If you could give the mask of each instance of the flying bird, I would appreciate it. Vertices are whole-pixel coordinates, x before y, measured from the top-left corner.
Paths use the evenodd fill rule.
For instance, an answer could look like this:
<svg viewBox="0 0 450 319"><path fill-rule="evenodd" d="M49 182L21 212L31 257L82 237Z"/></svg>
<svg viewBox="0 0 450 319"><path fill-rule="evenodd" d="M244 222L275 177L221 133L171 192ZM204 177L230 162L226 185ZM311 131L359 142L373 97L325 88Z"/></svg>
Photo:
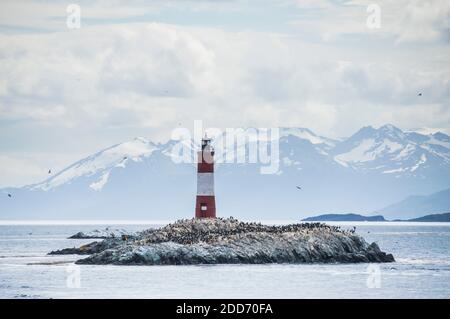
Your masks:
<svg viewBox="0 0 450 319"><path fill-rule="evenodd" d="M303 189L299 186L296 186L297 189L301 190Z"/></svg>
<svg viewBox="0 0 450 319"><path fill-rule="evenodd" d="M51 169L49 169L48 172L48 174L51 174Z"/></svg>
<svg viewBox="0 0 450 319"><path fill-rule="evenodd" d="M422 93L418 93L418 96L422 96Z"/></svg>
<svg viewBox="0 0 450 319"><path fill-rule="evenodd" d="M10 193L6 194L9 195L7 196L11 198L12 196Z"/></svg>

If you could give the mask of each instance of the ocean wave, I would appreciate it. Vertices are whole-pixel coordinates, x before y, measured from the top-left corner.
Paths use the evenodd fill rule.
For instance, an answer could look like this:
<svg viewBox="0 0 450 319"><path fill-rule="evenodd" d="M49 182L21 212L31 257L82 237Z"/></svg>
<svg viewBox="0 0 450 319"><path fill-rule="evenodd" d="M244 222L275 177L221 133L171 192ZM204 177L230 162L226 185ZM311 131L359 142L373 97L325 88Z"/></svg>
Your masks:
<svg viewBox="0 0 450 319"><path fill-rule="evenodd" d="M450 265L450 258L436 259L438 258L398 258L395 260L399 263L407 264L422 265Z"/></svg>
<svg viewBox="0 0 450 319"><path fill-rule="evenodd" d="M371 235L424 235L443 236L450 236L450 232L443 232L423 231L414 231L416 232L408 231L400 232L402 231L398 232L370 232ZM364 231L360 232L356 231L359 233L363 235L367 232Z"/></svg>

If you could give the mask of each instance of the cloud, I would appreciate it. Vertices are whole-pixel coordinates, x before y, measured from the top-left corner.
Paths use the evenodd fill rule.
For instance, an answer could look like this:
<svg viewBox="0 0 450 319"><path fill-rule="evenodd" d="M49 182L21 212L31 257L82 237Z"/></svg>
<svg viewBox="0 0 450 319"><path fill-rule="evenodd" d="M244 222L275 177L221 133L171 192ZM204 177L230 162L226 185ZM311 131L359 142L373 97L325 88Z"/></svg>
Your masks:
<svg viewBox="0 0 450 319"><path fill-rule="evenodd" d="M186 15L205 12L224 11L236 11L236 4L246 6L245 1L239 0L156 0L149 1L137 0L84 0L70 1L50 0L46 1L26 0L2 0L0 4L0 30L16 33L37 32L56 32L65 30L68 16L72 11L68 9L71 4L77 5L80 9L81 25L86 26L101 25L113 23L125 23L141 21L145 19L158 17L164 19L163 13L180 12Z"/></svg>
<svg viewBox="0 0 450 319"><path fill-rule="evenodd" d="M43 2L30 0L3 0L1 4L0 16L1 26L7 26L12 29L25 30L35 29L38 31L60 31L66 28L66 23L68 14L67 9L70 4L76 4L81 8L81 17L87 21L94 19L100 20L105 19L123 19L140 16L151 13L159 12L162 6L167 5L167 1L108 1L99 0L95 1L87 1L85 0L69 2L60 1L56 0Z"/></svg>
<svg viewBox="0 0 450 319"><path fill-rule="evenodd" d="M331 0L311 1L304 1L300 0L295 3L302 12L300 18L290 22L299 28L318 34L323 40L332 41L339 37L357 36L370 37L377 37L382 39L391 38L398 43L426 43L440 41L448 42L448 36L450 28L450 2L439 0L400 0L396 1L384 0L373 1L369 0L353 0L339 3ZM380 9L380 28L367 28L367 18L374 12L367 10L370 5L377 5Z"/></svg>
<svg viewBox="0 0 450 319"><path fill-rule="evenodd" d="M421 55L412 56L412 61L384 61L368 51L367 59L339 60L347 52L346 48L329 50L326 46L311 45L282 35L253 32L228 32L216 29L183 27L156 23L83 28L77 31L34 35L0 35L0 51L2 55L0 89L0 116L5 120L29 120L48 125L75 126L96 122L100 126L136 125L146 127L162 127L181 119L205 118L217 123L219 118L231 124L235 118L235 111L248 108L246 124L255 125L252 116L272 120L275 116L281 122L290 120L289 112L302 112L304 119L303 124L309 123L308 113L314 116L311 105L339 105L344 114L352 114L356 104L388 105L394 113L396 104L400 106L416 103L418 90L428 91L422 102L438 105L447 100L450 75L449 67L434 71L430 64L416 65ZM265 105L272 111L261 114L251 105ZM322 130L331 125L328 119Z"/></svg>
<svg viewBox="0 0 450 319"><path fill-rule="evenodd" d="M304 20L311 28L301 33L277 33L258 30L231 30L224 28L200 26L186 26L163 23L127 23L84 26L77 30L59 29L55 32L0 33L0 150L10 163L16 158L19 166L30 167L29 176L35 176L31 162L19 160L38 154L37 145L52 154L59 163L137 136L147 136L157 141L163 141L170 137L171 130L180 125L190 127L195 119L203 119L205 127L246 127L300 126L310 128L322 135L333 137L349 135L364 125L380 125L390 122L403 128L420 127L449 127L450 65L447 43L438 41L432 45L412 47L401 41L413 41L404 28L392 29L395 36L389 43L376 37L367 39L366 45L332 36L325 42L315 31L335 32L331 27L344 15L352 18L354 9L363 6L358 2L345 3L351 9L334 20L323 20L323 13L341 12L341 6L324 2L318 8L304 7L299 10L314 10L315 19ZM358 28L344 25L336 34L357 32ZM432 25L439 13L426 14L426 25ZM418 19L414 13L400 13L408 22ZM442 24L431 29L443 33ZM367 12L363 9L361 19L364 24ZM202 11L208 6L203 1ZM389 15L384 8L382 15ZM419 99L418 92L424 93Z"/></svg>

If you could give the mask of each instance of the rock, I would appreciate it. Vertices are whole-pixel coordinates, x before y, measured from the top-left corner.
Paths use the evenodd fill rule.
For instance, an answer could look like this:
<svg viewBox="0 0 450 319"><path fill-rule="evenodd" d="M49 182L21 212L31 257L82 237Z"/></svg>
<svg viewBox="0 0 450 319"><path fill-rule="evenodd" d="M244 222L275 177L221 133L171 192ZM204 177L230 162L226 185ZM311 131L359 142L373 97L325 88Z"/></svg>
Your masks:
<svg viewBox="0 0 450 319"><path fill-rule="evenodd" d="M158 229L145 230L126 240L114 238L108 238L100 242L95 242L78 248L58 251L51 254L66 252L92 255L84 259L78 260L76 264L159 265L224 264L304 263L348 263L371 262L394 262L393 255L382 252L376 243L369 244L361 237L353 232L342 230L338 227L317 223L306 223L278 226L263 225L259 223L245 223L232 218L225 219L217 218L215 219L202 219L182 220Z"/></svg>
<svg viewBox="0 0 450 319"><path fill-rule="evenodd" d="M97 229L89 232L83 233L85 232L79 232L69 237L69 239L96 239L117 238L121 238L121 236L125 235L129 237L133 237L134 233L126 231L127 230L121 229L110 229L109 227L105 227L107 228L99 230Z"/></svg>
<svg viewBox="0 0 450 319"><path fill-rule="evenodd" d="M50 252L49 255L65 255L70 254L89 255L102 252L102 251L116 247L121 244L122 241L119 239L106 239L100 242L94 242L81 246L77 248L73 247L74 248L67 248Z"/></svg>

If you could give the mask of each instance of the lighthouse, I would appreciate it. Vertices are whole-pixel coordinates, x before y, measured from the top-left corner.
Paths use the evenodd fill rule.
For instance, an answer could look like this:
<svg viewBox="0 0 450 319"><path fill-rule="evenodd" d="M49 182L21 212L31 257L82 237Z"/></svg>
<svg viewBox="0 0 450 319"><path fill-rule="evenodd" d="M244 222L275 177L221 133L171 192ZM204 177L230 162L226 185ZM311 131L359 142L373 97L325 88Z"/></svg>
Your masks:
<svg viewBox="0 0 450 319"><path fill-rule="evenodd" d="M216 213L214 189L214 150L211 144L211 139L205 135L201 143L201 149L198 153L197 178L197 190L195 214L195 218L203 218L207 217L212 218L216 218Z"/></svg>

